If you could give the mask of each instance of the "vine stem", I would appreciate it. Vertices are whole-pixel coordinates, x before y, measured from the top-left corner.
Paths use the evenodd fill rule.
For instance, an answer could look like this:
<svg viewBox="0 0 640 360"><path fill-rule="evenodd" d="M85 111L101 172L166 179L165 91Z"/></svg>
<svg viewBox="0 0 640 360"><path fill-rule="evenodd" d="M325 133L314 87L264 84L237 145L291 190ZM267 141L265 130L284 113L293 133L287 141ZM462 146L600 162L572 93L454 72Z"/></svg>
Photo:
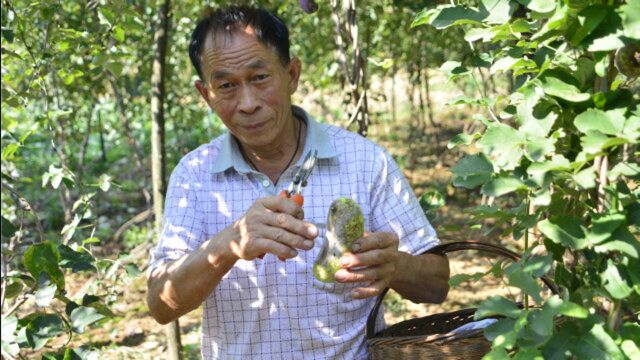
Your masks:
<svg viewBox="0 0 640 360"><path fill-rule="evenodd" d="M529 247L529 228L525 229L524 238L524 251L526 255L526 253ZM530 196L528 193L526 198L525 205L525 215L528 216L530 212ZM524 292L523 290L524 300L524 306L526 311L530 310L529 309L529 297L525 290Z"/></svg>
<svg viewBox="0 0 640 360"><path fill-rule="evenodd" d="M473 69L470 73L474 83L477 89L481 96L483 96L486 100L487 96L486 92L483 92L477 79L473 71ZM487 108L489 112L489 113L494 121L499 122L498 118L493 111L491 107L491 105L487 104Z"/></svg>

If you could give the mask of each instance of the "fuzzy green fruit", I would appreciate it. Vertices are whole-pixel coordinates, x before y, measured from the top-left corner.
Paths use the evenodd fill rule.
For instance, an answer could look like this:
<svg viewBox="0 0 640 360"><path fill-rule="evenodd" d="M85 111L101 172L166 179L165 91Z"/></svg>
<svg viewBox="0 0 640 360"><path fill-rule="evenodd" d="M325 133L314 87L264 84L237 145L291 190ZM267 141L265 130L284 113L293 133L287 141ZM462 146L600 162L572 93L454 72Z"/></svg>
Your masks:
<svg viewBox="0 0 640 360"><path fill-rule="evenodd" d="M339 260L343 253L350 251L351 246L354 240L361 238L364 234L364 218L361 208L354 200L347 198L339 198L333 201L329 209L327 220L327 230L320 255L316 261L313 269L314 275L319 281L330 283L335 281L335 274L341 267Z"/></svg>
<svg viewBox="0 0 640 360"><path fill-rule="evenodd" d="M615 56L614 63L619 72L623 74L629 78L635 78L640 76L640 46L633 44L629 44L617 50Z"/></svg>

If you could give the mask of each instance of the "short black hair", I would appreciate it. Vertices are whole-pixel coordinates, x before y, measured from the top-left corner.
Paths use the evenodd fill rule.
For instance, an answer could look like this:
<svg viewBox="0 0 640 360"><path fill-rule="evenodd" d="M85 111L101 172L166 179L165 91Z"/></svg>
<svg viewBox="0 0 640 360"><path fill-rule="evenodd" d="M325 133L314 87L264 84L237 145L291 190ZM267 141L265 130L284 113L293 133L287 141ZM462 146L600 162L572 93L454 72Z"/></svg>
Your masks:
<svg viewBox="0 0 640 360"><path fill-rule="evenodd" d="M211 11L199 20L192 34L189 49L189 55L192 63L201 79L203 79L201 59L202 52L208 35L215 36L218 32L225 31L229 33L243 29L247 27L252 27L258 40L268 47L274 47L279 58L284 65L288 64L290 60L289 44L289 33L288 29L281 19L274 14L263 8L244 6L230 6Z"/></svg>

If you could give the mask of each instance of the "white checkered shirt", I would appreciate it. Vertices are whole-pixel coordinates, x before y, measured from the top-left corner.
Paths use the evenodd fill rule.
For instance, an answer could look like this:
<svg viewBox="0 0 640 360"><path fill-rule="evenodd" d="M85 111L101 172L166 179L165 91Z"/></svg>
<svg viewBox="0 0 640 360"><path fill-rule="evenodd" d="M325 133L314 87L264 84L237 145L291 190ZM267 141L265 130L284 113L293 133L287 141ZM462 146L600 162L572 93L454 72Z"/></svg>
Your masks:
<svg viewBox="0 0 640 360"><path fill-rule="evenodd" d="M322 283L313 276L312 267L322 244L318 241L312 250L299 252L297 257L281 262L273 254L251 261L239 260L204 302L204 319L202 327L202 355L204 359L366 359L365 324L376 298L351 300L348 293L359 284ZM348 197L357 201L363 210L366 232L390 231L396 233L400 240L400 250L413 254L418 254L437 244L438 240L405 178L390 155L381 147L358 135L337 127L318 123L300 108L293 106L294 113L306 120L308 127L304 153L317 148L319 159L303 192L305 199L304 212L307 220L324 224L331 201L338 197ZM173 171L167 192L162 232L157 246L152 252L150 271L161 263L178 259L193 250L241 217L258 198L277 194L290 183L303 158L282 174L279 184L274 185L266 176L253 170L244 162L232 137L227 133L187 154ZM382 311L378 315L378 328L385 326ZM324 230L320 229L319 239L324 236Z"/></svg>

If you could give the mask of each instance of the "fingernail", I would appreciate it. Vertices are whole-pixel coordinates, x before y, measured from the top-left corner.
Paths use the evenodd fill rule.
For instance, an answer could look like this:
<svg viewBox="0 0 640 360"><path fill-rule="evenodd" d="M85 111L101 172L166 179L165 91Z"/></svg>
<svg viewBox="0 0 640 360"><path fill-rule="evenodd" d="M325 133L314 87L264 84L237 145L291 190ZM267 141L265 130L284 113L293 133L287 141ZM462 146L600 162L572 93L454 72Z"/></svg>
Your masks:
<svg viewBox="0 0 640 360"><path fill-rule="evenodd" d="M311 249L313 247L314 243L310 240L305 240L303 243L304 247L308 249Z"/></svg>
<svg viewBox="0 0 640 360"><path fill-rule="evenodd" d="M317 236L318 232L318 230L316 226L312 225L308 227L307 230L309 236L313 236L313 237Z"/></svg>
<svg viewBox="0 0 640 360"><path fill-rule="evenodd" d="M340 264L343 266L345 266L349 264L350 262L351 261L347 258L343 257L340 260Z"/></svg>
<svg viewBox="0 0 640 360"><path fill-rule="evenodd" d="M352 245L352 251L354 252L358 252L361 248L360 244L356 244L358 243Z"/></svg>
<svg viewBox="0 0 640 360"><path fill-rule="evenodd" d="M356 299L359 295L359 292L354 290L354 292L353 290L350 294L350 296L352 299Z"/></svg>
<svg viewBox="0 0 640 360"><path fill-rule="evenodd" d="M297 251L293 250L290 250L290 255L293 257L297 256L298 252L297 254Z"/></svg>
<svg viewBox="0 0 640 360"><path fill-rule="evenodd" d="M335 277L336 280L341 281L345 279L346 277L344 273L339 271L337 272L336 272L334 277Z"/></svg>

